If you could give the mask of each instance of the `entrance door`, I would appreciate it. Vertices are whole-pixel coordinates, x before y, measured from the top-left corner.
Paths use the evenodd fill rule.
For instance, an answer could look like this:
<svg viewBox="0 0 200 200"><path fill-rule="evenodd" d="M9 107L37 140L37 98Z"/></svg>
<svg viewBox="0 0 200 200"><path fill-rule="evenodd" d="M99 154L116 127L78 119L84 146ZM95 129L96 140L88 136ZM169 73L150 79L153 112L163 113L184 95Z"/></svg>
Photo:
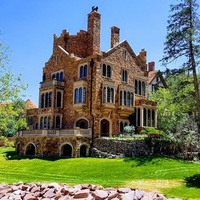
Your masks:
<svg viewBox="0 0 200 200"><path fill-rule="evenodd" d="M101 136L107 136L108 138L109 134L109 121L105 119L104 118L101 122Z"/></svg>

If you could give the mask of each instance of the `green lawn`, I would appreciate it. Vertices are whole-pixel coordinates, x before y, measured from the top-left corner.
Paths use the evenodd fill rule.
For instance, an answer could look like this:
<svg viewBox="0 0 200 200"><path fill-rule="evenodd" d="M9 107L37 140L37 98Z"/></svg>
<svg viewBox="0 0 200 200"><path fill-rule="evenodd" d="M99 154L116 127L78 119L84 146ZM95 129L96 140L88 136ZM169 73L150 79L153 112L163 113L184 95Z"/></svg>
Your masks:
<svg viewBox="0 0 200 200"><path fill-rule="evenodd" d="M112 186L115 187L125 187L140 188L146 190L146 191L157 190L169 197L177 197L189 200L200 199L200 164L182 161L173 159L158 157L125 158L117 159L90 158L62 159L44 159L19 157L14 153L14 149L10 148L0 148L0 182L12 183L21 181L26 182L51 182L66 183L72 185L83 183L87 183L99 185L106 187Z"/></svg>

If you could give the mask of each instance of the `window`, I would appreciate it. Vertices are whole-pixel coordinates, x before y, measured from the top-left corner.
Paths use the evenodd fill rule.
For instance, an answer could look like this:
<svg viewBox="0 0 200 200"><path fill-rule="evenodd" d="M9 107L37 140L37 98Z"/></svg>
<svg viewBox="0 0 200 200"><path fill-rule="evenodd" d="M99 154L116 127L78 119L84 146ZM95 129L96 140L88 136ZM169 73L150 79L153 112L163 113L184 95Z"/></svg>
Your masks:
<svg viewBox="0 0 200 200"><path fill-rule="evenodd" d="M125 105L123 106L127 106L131 107L129 106L133 107L133 92L128 91L124 90L125 91L120 91L120 105L122 106Z"/></svg>
<svg viewBox="0 0 200 200"><path fill-rule="evenodd" d="M86 87L79 87L81 88L76 88L74 94L75 94L74 97L74 103L85 103L86 101L86 91L87 93Z"/></svg>
<svg viewBox="0 0 200 200"><path fill-rule="evenodd" d="M59 81L63 81L64 79L64 72L63 71L59 71L57 72L53 72L55 73L51 74L51 78L52 80L55 79Z"/></svg>
<svg viewBox="0 0 200 200"><path fill-rule="evenodd" d="M123 59L126 60L127 60L127 51L125 49L122 54Z"/></svg>
<svg viewBox="0 0 200 200"><path fill-rule="evenodd" d="M111 78L112 76L112 69L110 65L103 64L103 67L102 74L104 77Z"/></svg>
<svg viewBox="0 0 200 200"><path fill-rule="evenodd" d="M106 103L114 103L114 89L110 87L104 87L103 92L103 102Z"/></svg>
<svg viewBox="0 0 200 200"><path fill-rule="evenodd" d="M47 93L42 93L40 99L41 97L41 101L40 106L42 108L47 108L52 106L52 92L45 92Z"/></svg>
<svg viewBox="0 0 200 200"><path fill-rule="evenodd" d="M50 129L52 127L51 120L51 116L43 116L41 117L40 118L40 129Z"/></svg>
<svg viewBox="0 0 200 200"><path fill-rule="evenodd" d="M79 78L86 78L88 75L88 66L86 65L82 66L80 66L79 71Z"/></svg>
<svg viewBox="0 0 200 200"><path fill-rule="evenodd" d="M60 91L58 91L57 94L57 99L56 97L57 102L56 100L57 104L57 107L61 107L62 103L62 95Z"/></svg>
<svg viewBox="0 0 200 200"><path fill-rule="evenodd" d="M141 95L144 96L146 95L146 85L144 81L136 80L135 81L135 94Z"/></svg>
<svg viewBox="0 0 200 200"><path fill-rule="evenodd" d="M127 70L122 70L122 82L123 82L127 83L128 81L128 74Z"/></svg>

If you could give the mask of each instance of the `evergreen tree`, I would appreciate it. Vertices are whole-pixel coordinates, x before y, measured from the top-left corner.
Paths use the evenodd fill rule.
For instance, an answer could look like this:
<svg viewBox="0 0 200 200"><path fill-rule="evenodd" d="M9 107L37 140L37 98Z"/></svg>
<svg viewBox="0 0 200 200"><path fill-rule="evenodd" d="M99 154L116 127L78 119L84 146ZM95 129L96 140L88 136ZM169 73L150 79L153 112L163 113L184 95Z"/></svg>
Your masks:
<svg viewBox="0 0 200 200"><path fill-rule="evenodd" d="M194 91L196 103L197 114L198 132L200 132L200 101L199 88L197 76L196 69L199 63L198 59L200 54L200 26L199 17L197 11L199 6L195 0L182 0L176 5L170 5L170 14L168 22L167 30L167 34L164 51L164 56L162 60L165 65L166 65L175 60L181 58L185 61L180 60L183 62L179 69L167 70L166 76L173 76L177 74L184 73L192 74L193 76Z"/></svg>

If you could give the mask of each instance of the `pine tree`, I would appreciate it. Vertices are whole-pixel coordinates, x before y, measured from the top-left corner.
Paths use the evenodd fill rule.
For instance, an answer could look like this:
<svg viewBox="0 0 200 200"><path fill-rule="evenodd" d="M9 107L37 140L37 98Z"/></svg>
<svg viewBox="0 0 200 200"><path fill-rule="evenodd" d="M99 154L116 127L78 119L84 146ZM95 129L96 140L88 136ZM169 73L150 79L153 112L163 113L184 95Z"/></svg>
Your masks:
<svg viewBox="0 0 200 200"><path fill-rule="evenodd" d="M195 0L180 0L180 3L170 6L170 15L168 21L166 43L165 41L164 55L162 61L166 65L180 58L184 60L179 69L167 70L167 75L174 75L182 73L187 73L193 75L193 80L195 96L197 112L198 134L200 131L200 101L199 88L196 69L199 63L200 51L200 23L198 13L197 13L199 6Z"/></svg>

